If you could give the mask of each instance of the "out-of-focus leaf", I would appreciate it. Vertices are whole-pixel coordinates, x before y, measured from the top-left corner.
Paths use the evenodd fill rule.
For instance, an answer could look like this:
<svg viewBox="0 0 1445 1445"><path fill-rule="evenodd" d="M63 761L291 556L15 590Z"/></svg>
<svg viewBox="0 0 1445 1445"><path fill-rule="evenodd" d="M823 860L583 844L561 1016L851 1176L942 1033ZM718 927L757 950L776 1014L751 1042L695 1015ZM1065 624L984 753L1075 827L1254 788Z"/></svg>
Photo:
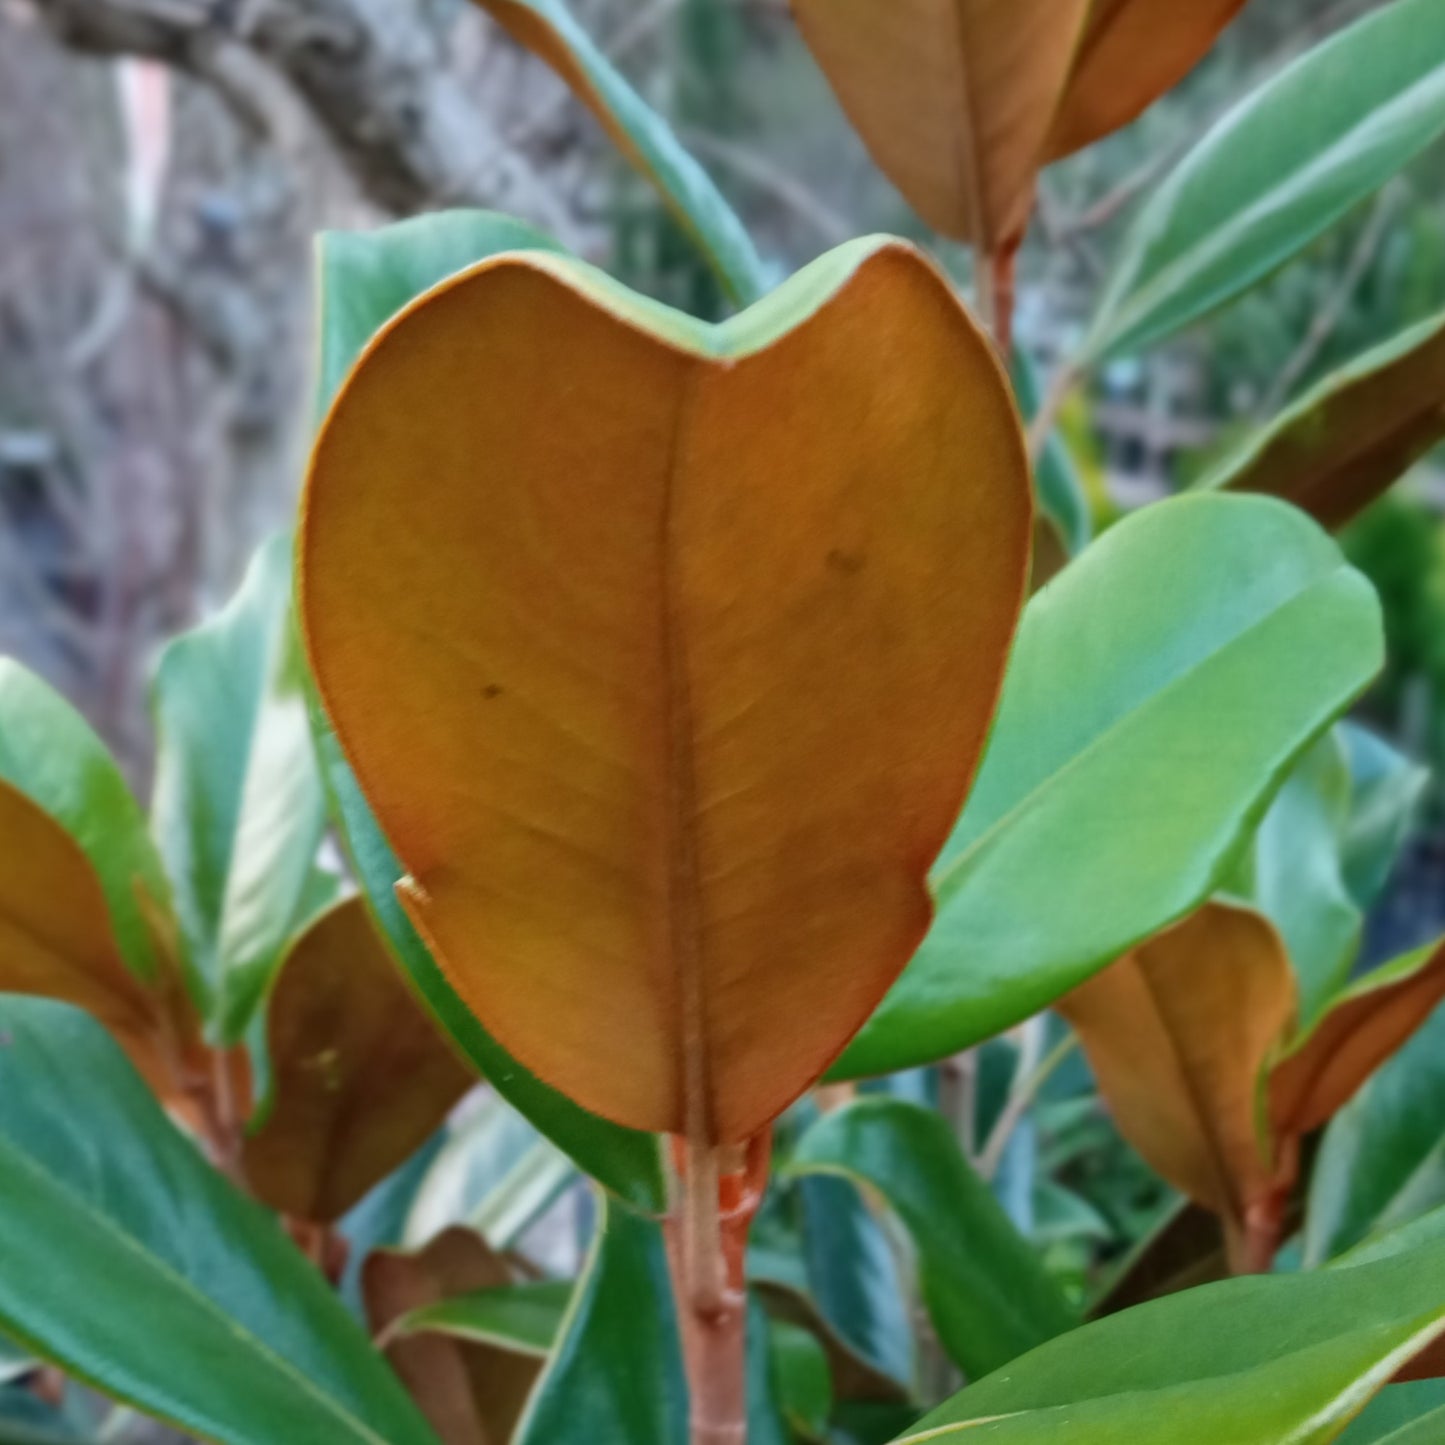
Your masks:
<svg viewBox="0 0 1445 1445"><path fill-rule="evenodd" d="M359 899L353 898L332 909L309 927L289 949L266 1007L273 1090L244 1146L243 1169L257 1196L286 1214L313 1221L333 1222L424 1143L474 1081L412 995Z"/></svg>
<svg viewBox="0 0 1445 1445"><path fill-rule="evenodd" d="M976 0L792 0L799 27L847 113L879 165L930 227L992 253L1016 248L1026 228L1033 203L1036 176L1090 6L1090 0L1014 0L1004 5Z"/></svg>
<svg viewBox="0 0 1445 1445"><path fill-rule="evenodd" d="M494 1330L486 1338L460 1337L444 1329L430 1330L422 1321L433 1312L446 1310L455 1300L476 1297L475 1292L505 1293L512 1288L509 1266L472 1231L449 1228L418 1252L382 1251L372 1255L362 1273L368 1320L374 1335L385 1341L388 1357L425 1412L444 1445L507 1445L541 1369L541 1357L532 1340L520 1341Z"/></svg>
<svg viewBox="0 0 1445 1445"><path fill-rule="evenodd" d="M1376 1232L1393 1228L1445 1203L1445 1016L1445 1010L1437 1009L1430 1019L1334 1118L1324 1134L1312 1175L1304 1241L1305 1263L1318 1265Z"/></svg>
<svg viewBox="0 0 1445 1445"><path fill-rule="evenodd" d="M666 1189L656 1137L619 1126L586 1111L524 1070L487 1032L457 996L398 901L394 887L404 874L373 816L340 749L334 733L317 706L312 712L312 723L334 817L377 926L437 1020L461 1052L513 1107L587 1172L635 1208L658 1214L666 1208Z"/></svg>
<svg viewBox="0 0 1445 1445"><path fill-rule="evenodd" d="M1052 429L1035 464L1034 483L1039 514L1036 520L1051 522L1068 556L1076 555L1089 543L1092 533L1092 518L1083 485L1066 442L1057 429ZM1021 349L1012 359L1011 372L1020 408L1026 420L1032 420L1040 401L1036 369ZM1037 586L1038 561L1036 557L1035 582Z"/></svg>
<svg viewBox="0 0 1445 1445"><path fill-rule="evenodd" d="M1366 911L1376 902L1395 863L1428 780L1428 773L1366 728L1346 722L1339 727L1346 749L1351 775L1351 805L1341 844L1344 879L1357 906Z"/></svg>
<svg viewBox="0 0 1445 1445"><path fill-rule="evenodd" d="M407 1334L431 1332L474 1343L491 1345L517 1353L545 1357L555 1343L572 1291L571 1282L546 1280L496 1286L454 1296L410 1312L401 1320L400 1329Z"/></svg>
<svg viewBox="0 0 1445 1445"><path fill-rule="evenodd" d="M586 1445L615 1441L635 1445L680 1445L687 1437L687 1395L660 1229L652 1222L638 1218L607 1200L594 1245L560 1338L518 1429L516 1445Z"/></svg>
<svg viewBox="0 0 1445 1445"><path fill-rule="evenodd" d="M1342 871L1342 838L1350 812L1351 778L1343 742L1337 728L1324 735L1300 756L1262 821L1252 843L1249 896L1279 929L1298 983L1302 1023L1313 1021L1346 981L1359 946L1363 918L1348 890Z"/></svg>
<svg viewBox="0 0 1445 1445"><path fill-rule="evenodd" d="M1445 11L1436 0L1400 0L1369 13L1280 72L1219 122L1149 199L1135 219L1082 349L1085 360L1147 346L1180 329L1264 278L1344 215L1445 130Z"/></svg>
<svg viewBox="0 0 1445 1445"><path fill-rule="evenodd" d="M324 231L318 242L319 340L318 415L324 414L369 340L396 314L415 298L453 274L489 256L506 251L525 250L562 251L549 236L510 216L482 210L451 210L425 214L367 232Z"/></svg>
<svg viewBox="0 0 1445 1445"><path fill-rule="evenodd" d="M591 112L627 160L653 183L666 205L712 267L731 299L740 306L754 303L766 289L762 264L742 223L697 161L685 150L665 121L643 100L581 28L561 0L475 0L517 40L547 63Z"/></svg>
<svg viewBox="0 0 1445 1445"><path fill-rule="evenodd" d="M85 854L105 896L117 944L128 968L141 980L163 986L170 961L158 957L156 933L169 909L170 888L139 808L109 751L79 713L39 678L12 660L0 658L0 779L11 784L58 822Z"/></svg>
<svg viewBox="0 0 1445 1445"><path fill-rule="evenodd" d="M789 1168L796 1172L834 1172L877 1190L897 1213L917 1245L924 1296L940 1339L956 1363L969 1375L978 1376L1000 1366L1076 1324L1078 1320L1028 1244L1013 1227L985 1184L971 1171L941 1115L901 1100L868 1096L822 1117L801 1140Z"/></svg>
<svg viewBox="0 0 1445 1445"><path fill-rule="evenodd" d="M1123 1261L1088 1307L1091 1318L1109 1315L1169 1294L1227 1278L1229 1271L1224 1237L1218 1216L1190 1200L1181 1200Z"/></svg>
<svg viewBox="0 0 1445 1445"><path fill-rule="evenodd" d="M966 1390L922 1420L903 1440L937 1442L973 1438L991 1445L1029 1445L1058 1437L1076 1445L1117 1445L1121 1440L1166 1441L1173 1445L1277 1445L1286 1440L1329 1441L1394 1373L1445 1329L1445 1245L1436 1245L1355 1269L1233 1280L1196 1289L1099 1320L1051 1342Z"/></svg>
<svg viewBox="0 0 1445 1445"><path fill-rule="evenodd" d="M1228 872L1296 756L1369 681L1383 657L1379 606L1371 588L1312 521L1274 499L1191 495L1152 505L1113 527L1030 602L1018 637L990 746L967 807L932 874L937 914L920 950L834 1070L835 1078L883 1073L948 1056L1027 1018L1205 899Z"/></svg>
<svg viewBox="0 0 1445 1445"><path fill-rule="evenodd" d="M1131 122L1160 96L1174 87L1201 59L1246 0L1195 0L1182 6L1169 0L1094 0L1071 66L1069 83L1053 119L1047 150L1049 160L1072 154Z"/></svg>
<svg viewBox="0 0 1445 1445"><path fill-rule="evenodd" d="M283 948L303 919L307 887L325 824L325 804L307 720L300 655L290 613L290 537L274 536L258 551L235 598L216 618L169 643L161 657L152 692L158 742L151 826L174 887L176 916L216 1034L227 1045L239 1040L258 1005Z"/></svg>
<svg viewBox="0 0 1445 1445"><path fill-rule="evenodd" d="M832 1383L827 1353L815 1334L801 1326L778 1320L767 1325L772 1369L785 1417L792 1429L806 1439L819 1440L826 1438L827 1423L833 1405Z"/></svg>
<svg viewBox="0 0 1445 1445"><path fill-rule="evenodd" d="M432 1445L433 1435L355 1322L269 1214L234 1191L173 1126L98 1023L48 1000L0 999L0 1098L0 1169L6 1184L0 1192L0 1322L6 1333L84 1382L204 1438L230 1445L275 1445L277 1422L284 1420L288 1445Z"/></svg>
<svg viewBox="0 0 1445 1445"><path fill-rule="evenodd" d="M830 252L748 312L713 327L641 299L582 264L534 252L484 262L405 312L352 375L317 444L306 494L300 597L313 666L327 710L407 874L401 899L469 1006L519 1059L585 1106L626 1125L725 1142L751 1137L815 1080L874 1006L927 927L926 862L942 844L983 746L1025 584L1031 503L1017 419L997 358L939 273L904 243L873 237ZM518 428L517 416L546 414L555 425Z"/></svg>
<svg viewBox="0 0 1445 1445"><path fill-rule="evenodd" d="M1167 1181L1223 1218L1232 1234L1242 1230L1249 1207L1281 1186L1273 1140L1261 1137L1257 1104L1261 1075L1267 1058L1294 1018L1297 994L1290 964L1278 934L1265 918L1251 910L1214 902L1136 949L1062 1000L1058 1008L1077 1030L1097 1079L1125 1136Z"/></svg>
<svg viewBox="0 0 1445 1445"><path fill-rule="evenodd" d="M1445 317L1436 316L1411 328L1361 356L1323 380L1239 448L1202 480L1199 486L1276 494L1303 508L1332 530L1342 527L1379 496L1445 436Z"/></svg>
<svg viewBox="0 0 1445 1445"><path fill-rule="evenodd" d="M1302 1135L1324 1125L1357 1091L1365 1080L1415 1032L1445 996L1445 941L1438 940L1370 972L1332 999L1317 1023L1294 1041L1271 1069L1268 1090L1268 1113L1277 1129Z"/></svg>

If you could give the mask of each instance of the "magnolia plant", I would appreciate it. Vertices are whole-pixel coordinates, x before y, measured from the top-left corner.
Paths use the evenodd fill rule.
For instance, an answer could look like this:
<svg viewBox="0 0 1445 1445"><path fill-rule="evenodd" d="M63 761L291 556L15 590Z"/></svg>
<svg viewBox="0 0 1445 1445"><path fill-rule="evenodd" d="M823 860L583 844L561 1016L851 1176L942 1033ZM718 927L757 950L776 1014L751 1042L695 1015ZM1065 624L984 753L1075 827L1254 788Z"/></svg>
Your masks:
<svg viewBox="0 0 1445 1445"><path fill-rule="evenodd" d="M722 321L670 310L506 216L450 211L320 243L319 426L295 537L269 543L223 614L170 646L156 671L157 783L148 821L96 736L41 681L0 667L0 1327L8 1339L0 1411L97 1440L125 1434L124 1408L95 1423L87 1389L223 1445L743 1445L899 1440L1293 1442L1438 1439L1445 1326L1445 1216L1425 1186L1373 1206L1340 1188L1362 1128L1390 1130L1389 1100L1445 987L1439 944L1361 973L1362 927L1406 829L1420 774L1378 742L1336 725L1383 663L1379 601L1330 536L1441 437L1439 320L1416 327L1293 403L1193 489L1116 521L1096 541L1055 415L1098 361L1167 337L1289 259L1445 129L1445 15L1435 0L1396 0L1305 54L1212 130L1142 205L1082 346L1041 389L1008 347L1013 265L1041 167L1126 123L1200 57L1239 5L795 2L802 30L874 154L930 224L977 249L975 304L924 250L885 236L848 242L776 285L710 179L555 0L486 0L485 9L559 72L660 195L736 305ZM1110 1283L1057 1268L1039 1201L1089 1228L1087 1201L1018 1162L1072 1057L1072 1024L1121 1135L1224 1230L1223 1266L1172 1224ZM562 1199L591 1240L579 1270L529 1232ZM1183 1244L1195 1276L1238 1274L1194 1289L1162 1266ZM1306 1269L1284 1270L1303 1213Z"/></svg>

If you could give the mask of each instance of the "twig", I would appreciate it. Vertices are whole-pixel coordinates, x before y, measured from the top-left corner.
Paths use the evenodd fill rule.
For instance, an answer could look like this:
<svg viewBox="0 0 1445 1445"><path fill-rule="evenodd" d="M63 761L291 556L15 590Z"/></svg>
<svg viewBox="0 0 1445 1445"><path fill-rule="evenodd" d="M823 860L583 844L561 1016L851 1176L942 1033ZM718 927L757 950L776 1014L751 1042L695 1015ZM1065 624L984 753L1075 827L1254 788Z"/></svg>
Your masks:
<svg viewBox="0 0 1445 1445"><path fill-rule="evenodd" d="M1070 1031L1041 1061L1031 1067L1025 1058L1020 1061L1021 1081L1011 1092L976 1164L977 1172L986 1180L992 1180L996 1174L1013 1133L1028 1110L1035 1102L1044 1085L1074 1050L1078 1042L1077 1035Z"/></svg>

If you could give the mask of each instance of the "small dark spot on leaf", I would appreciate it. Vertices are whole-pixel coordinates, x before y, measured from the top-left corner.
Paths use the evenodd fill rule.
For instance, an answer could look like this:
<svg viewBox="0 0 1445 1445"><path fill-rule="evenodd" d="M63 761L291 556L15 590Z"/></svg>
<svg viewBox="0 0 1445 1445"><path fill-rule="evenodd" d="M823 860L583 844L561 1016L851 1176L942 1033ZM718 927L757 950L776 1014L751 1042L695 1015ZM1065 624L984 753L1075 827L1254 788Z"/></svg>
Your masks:
<svg viewBox="0 0 1445 1445"><path fill-rule="evenodd" d="M844 575L856 575L863 567L866 559L864 553L847 551L839 548L833 548L827 553L826 562L830 569Z"/></svg>
<svg viewBox="0 0 1445 1445"><path fill-rule="evenodd" d="M503 689L499 684L493 683L489 683L483 689L483 695L486 700L493 700L502 695Z"/></svg>

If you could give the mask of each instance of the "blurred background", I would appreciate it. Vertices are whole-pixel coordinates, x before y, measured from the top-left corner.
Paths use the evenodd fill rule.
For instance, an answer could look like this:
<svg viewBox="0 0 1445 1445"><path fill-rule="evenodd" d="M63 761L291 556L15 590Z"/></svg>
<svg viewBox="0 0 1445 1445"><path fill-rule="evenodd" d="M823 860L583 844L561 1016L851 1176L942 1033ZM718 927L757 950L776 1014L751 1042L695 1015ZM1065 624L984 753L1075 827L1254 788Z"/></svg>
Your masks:
<svg viewBox="0 0 1445 1445"><path fill-rule="evenodd" d="M464 0L0 0L0 649L46 676L87 714L144 795L152 766L147 687L158 645L223 603L259 540L291 520L313 421L313 236L450 205L483 206L520 215L639 289L705 316L724 310L712 278L655 198L557 79ZM1063 411L1062 433L1098 526L1199 476L1244 434L1342 362L1445 306L1445 145L1437 145L1287 270L1170 344L1112 362ZM965 288L968 253L929 235L869 160L796 32L784 0L571 0L579 21L672 124L739 211L779 277L849 237L876 229L909 235L934 249ZM1133 126L1045 173L1036 223L1021 258L1016 338L1041 375L1075 346L1130 212L1218 115L1292 58L1385 0L1253 0L1198 71ZM1445 470L1429 457L1345 533L1344 546L1385 600L1390 663L1360 715L1435 775L1415 834L1374 918L1365 961L1387 957L1445 928ZM1107 1243L1136 1239L1158 1212L1164 1191L1108 1124L1076 1058L1039 1111L1040 1174L1063 1185L1028 1206L1036 1238ZM491 1166L467 1153L498 1101L485 1097L452 1148L466 1157L459 1190ZM546 1152L520 1187L550 1201L572 1175ZM1011 1061L993 1046L980 1054L980 1098ZM456 1214L452 1197L425 1201L438 1220Z"/></svg>

